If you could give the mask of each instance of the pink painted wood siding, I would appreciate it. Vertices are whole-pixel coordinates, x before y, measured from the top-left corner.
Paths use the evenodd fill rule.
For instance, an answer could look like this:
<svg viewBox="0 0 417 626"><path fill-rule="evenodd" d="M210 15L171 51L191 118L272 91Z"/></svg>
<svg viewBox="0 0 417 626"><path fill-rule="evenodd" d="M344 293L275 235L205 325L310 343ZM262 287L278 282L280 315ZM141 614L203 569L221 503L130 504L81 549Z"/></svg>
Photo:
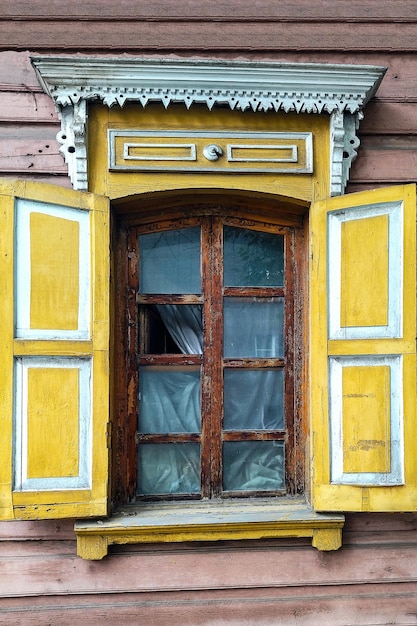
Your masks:
<svg viewBox="0 0 417 626"><path fill-rule="evenodd" d="M352 169L348 192L417 180L417 4L409 0L351 0L347 2L299 0L156 0L150 1L78 0L5 0L0 7L0 175L71 185L55 137L60 128L54 105L41 89L29 61L29 54L116 54L273 60L279 61L371 64L389 68L375 99L368 106L360 128L361 148ZM81 561L77 556L72 521L0 523L0 626L80 624L101 625L112 621L120 624L189 625L206 624L328 626L392 624L417 624L417 514L348 515L341 551L321 554L304 541L235 542L181 545L112 547L109 556L101 562Z"/></svg>
<svg viewBox="0 0 417 626"><path fill-rule="evenodd" d="M29 624L102 624L115 619L124 626L129 624L186 625L202 624L339 626L389 624L415 624L417 619L417 514L375 515L348 515L342 550L322 554L303 541L228 542L215 544L112 547L108 558L99 562L87 562L76 557L71 522L5 523L0 525L0 625Z"/></svg>

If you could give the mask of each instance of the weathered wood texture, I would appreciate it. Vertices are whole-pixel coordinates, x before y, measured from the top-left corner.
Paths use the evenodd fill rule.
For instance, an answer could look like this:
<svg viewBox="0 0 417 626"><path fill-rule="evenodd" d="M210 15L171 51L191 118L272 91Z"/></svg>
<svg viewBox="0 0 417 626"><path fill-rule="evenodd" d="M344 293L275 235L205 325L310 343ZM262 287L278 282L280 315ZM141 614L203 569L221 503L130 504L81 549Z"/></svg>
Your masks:
<svg viewBox="0 0 417 626"><path fill-rule="evenodd" d="M61 127L54 106L40 88L26 52L46 54L123 54L241 59L386 65L388 70L375 99L368 105L360 130L362 146L352 169L348 191L415 181L417 169L417 7L411 0L353 0L346 2L299 0L188 0L120 1L2 0L0 8L0 177L10 176L71 186L55 135ZM321 625L417 624L417 515L362 515L349 515L340 552L321 554L302 541L295 541L128 547L114 547L103 562L86 562L76 557L73 521L0 523L0 625L75 624L102 624L114 620L121 624L236 624Z"/></svg>
<svg viewBox="0 0 417 626"><path fill-rule="evenodd" d="M320 623L324 626L380 624L415 624L417 595L417 515L364 515L348 516L342 550L332 553L320 553L302 541L232 542L215 544L113 547L109 556L102 562L86 562L76 557L70 522L14 522L1 525L0 559L2 575L0 579L0 625L49 623L70 624L82 620L89 624L101 624L105 618L113 618L124 624L293 624L310 625Z"/></svg>
<svg viewBox="0 0 417 626"><path fill-rule="evenodd" d="M86 5L79 0L64 7L57 1L26 1L4 3L0 11L0 49L71 50L77 52L81 50L157 51L190 50L282 51L305 50L394 50L403 51L414 50L417 16L412 2L400 1L393 2L372 0L365 2L334 3L330 0L318 3L301 0L290 2L235 0L212 2L185 0L178 2L167 1L134 3L126 0L118 3L96 0Z"/></svg>

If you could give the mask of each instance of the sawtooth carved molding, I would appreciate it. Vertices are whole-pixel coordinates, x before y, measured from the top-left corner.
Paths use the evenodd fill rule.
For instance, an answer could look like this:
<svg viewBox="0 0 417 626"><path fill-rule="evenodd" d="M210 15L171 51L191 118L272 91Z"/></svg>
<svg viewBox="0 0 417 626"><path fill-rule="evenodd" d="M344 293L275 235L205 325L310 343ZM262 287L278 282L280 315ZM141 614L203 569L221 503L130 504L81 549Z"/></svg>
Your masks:
<svg viewBox="0 0 417 626"><path fill-rule="evenodd" d="M60 115L62 127L58 137L74 188L84 190L88 188L87 155L87 101L100 101L107 106L122 106L127 102L140 102L144 107L151 102L162 102L166 108L172 103L181 102L188 108L197 102L211 108L217 105L228 105L232 110L275 111L330 115L332 135L331 166L332 175L331 188L332 195L342 194L347 181L350 166L355 157L359 142L356 136L356 129L365 105L375 93L387 68L373 66L296 63L277 63L129 58L55 57L31 57L42 88L53 98Z"/></svg>

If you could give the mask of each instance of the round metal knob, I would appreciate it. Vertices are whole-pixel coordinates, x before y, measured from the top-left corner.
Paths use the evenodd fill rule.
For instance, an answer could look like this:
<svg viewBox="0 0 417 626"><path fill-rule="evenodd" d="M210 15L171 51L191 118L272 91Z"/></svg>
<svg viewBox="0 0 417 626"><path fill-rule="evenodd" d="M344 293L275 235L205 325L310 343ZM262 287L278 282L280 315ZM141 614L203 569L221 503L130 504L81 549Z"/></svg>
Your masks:
<svg viewBox="0 0 417 626"><path fill-rule="evenodd" d="M223 155L223 150L219 145L215 144L208 144L210 145L205 146L203 150L203 154L206 159L210 161L215 161L219 159L219 157Z"/></svg>

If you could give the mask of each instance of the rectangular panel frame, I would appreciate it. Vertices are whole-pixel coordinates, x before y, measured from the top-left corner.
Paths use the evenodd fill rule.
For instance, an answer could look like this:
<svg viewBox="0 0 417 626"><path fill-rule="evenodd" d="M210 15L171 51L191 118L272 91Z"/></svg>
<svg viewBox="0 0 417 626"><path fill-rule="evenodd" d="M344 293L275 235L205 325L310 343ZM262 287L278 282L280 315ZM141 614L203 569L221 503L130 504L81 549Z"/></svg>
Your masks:
<svg viewBox="0 0 417 626"><path fill-rule="evenodd" d="M329 357L329 406L330 430L331 470L331 484L376 486L399 485L404 484L404 465L403 406L403 359L402 355L384 356L369 356ZM390 370L390 429L391 433L390 444L390 472L356 472L344 472L343 461L343 404L342 371L344 367L371 367L375 366L388 366Z"/></svg>
<svg viewBox="0 0 417 626"><path fill-rule="evenodd" d="M91 395L90 386L92 374L92 366L91 359L72 357L68 358L52 357L24 357L15 359L15 385L16 391L14 412L15 432L15 443L13 452L14 478L13 491L35 491L81 489L91 489L92 455L91 444L92 430L91 417ZM79 469L78 476L38 478L28 478L27 464L29 444L28 439L28 372L29 368L52 368L79 369L79 386L80 390L79 411L78 449Z"/></svg>
<svg viewBox="0 0 417 626"><path fill-rule="evenodd" d="M328 213L328 239L329 243L328 292L329 327L329 340L343 339L347 340L362 339L401 338L403 330L403 318L402 314L403 304L403 247L404 243L403 228L403 204L400 200L372 205L356 206ZM389 219L388 234L389 239L388 256L388 324L383 326L370 326L342 327L340 322L341 316L341 288L342 284L341 269L342 260L341 239L341 230L342 223L353 220L365 219L388 214Z"/></svg>
<svg viewBox="0 0 417 626"><path fill-rule="evenodd" d="M16 221L16 250L26 250L28 253L17 255L15 266L15 282L16 296L15 319L15 338L30 339L55 340L60 339L85 340L90 338L91 314L91 294L90 259L90 217L89 212L71 207L47 204L23 198L17 198L15 203ZM79 291L78 314L78 328L74 330L50 329L31 329L30 324L30 299L27 295L31 292L30 241L30 216L33 212L78 222L80 228L79 247Z"/></svg>
<svg viewBox="0 0 417 626"><path fill-rule="evenodd" d="M184 161L190 161L186 171L195 172L260 173L309 174L313 172L313 136L311 132L277 132L273 133L247 132L180 131L124 130L108 129L108 171L141 171L145 172L184 171ZM127 156L132 147L182 147L186 145L191 150L189 159L168 156L164 159L158 156L149 158L148 163L142 158ZM233 150L240 147L252 148L255 153L258 149L291 150L291 158L270 158L257 157L237 158L233 157ZM123 144L124 163L117 159L116 143L119 138L126 138ZM177 140L189 139L190 144L172 143ZM214 145L222 150L213 155L210 150ZM133 143L133 137L147 143ZM274 144L266 144L267 141L274 141ZM153 142L154 138L159 142ZM167 161L166 165L161 161ZM176 165L175 161L181 161Z"/></svg>

